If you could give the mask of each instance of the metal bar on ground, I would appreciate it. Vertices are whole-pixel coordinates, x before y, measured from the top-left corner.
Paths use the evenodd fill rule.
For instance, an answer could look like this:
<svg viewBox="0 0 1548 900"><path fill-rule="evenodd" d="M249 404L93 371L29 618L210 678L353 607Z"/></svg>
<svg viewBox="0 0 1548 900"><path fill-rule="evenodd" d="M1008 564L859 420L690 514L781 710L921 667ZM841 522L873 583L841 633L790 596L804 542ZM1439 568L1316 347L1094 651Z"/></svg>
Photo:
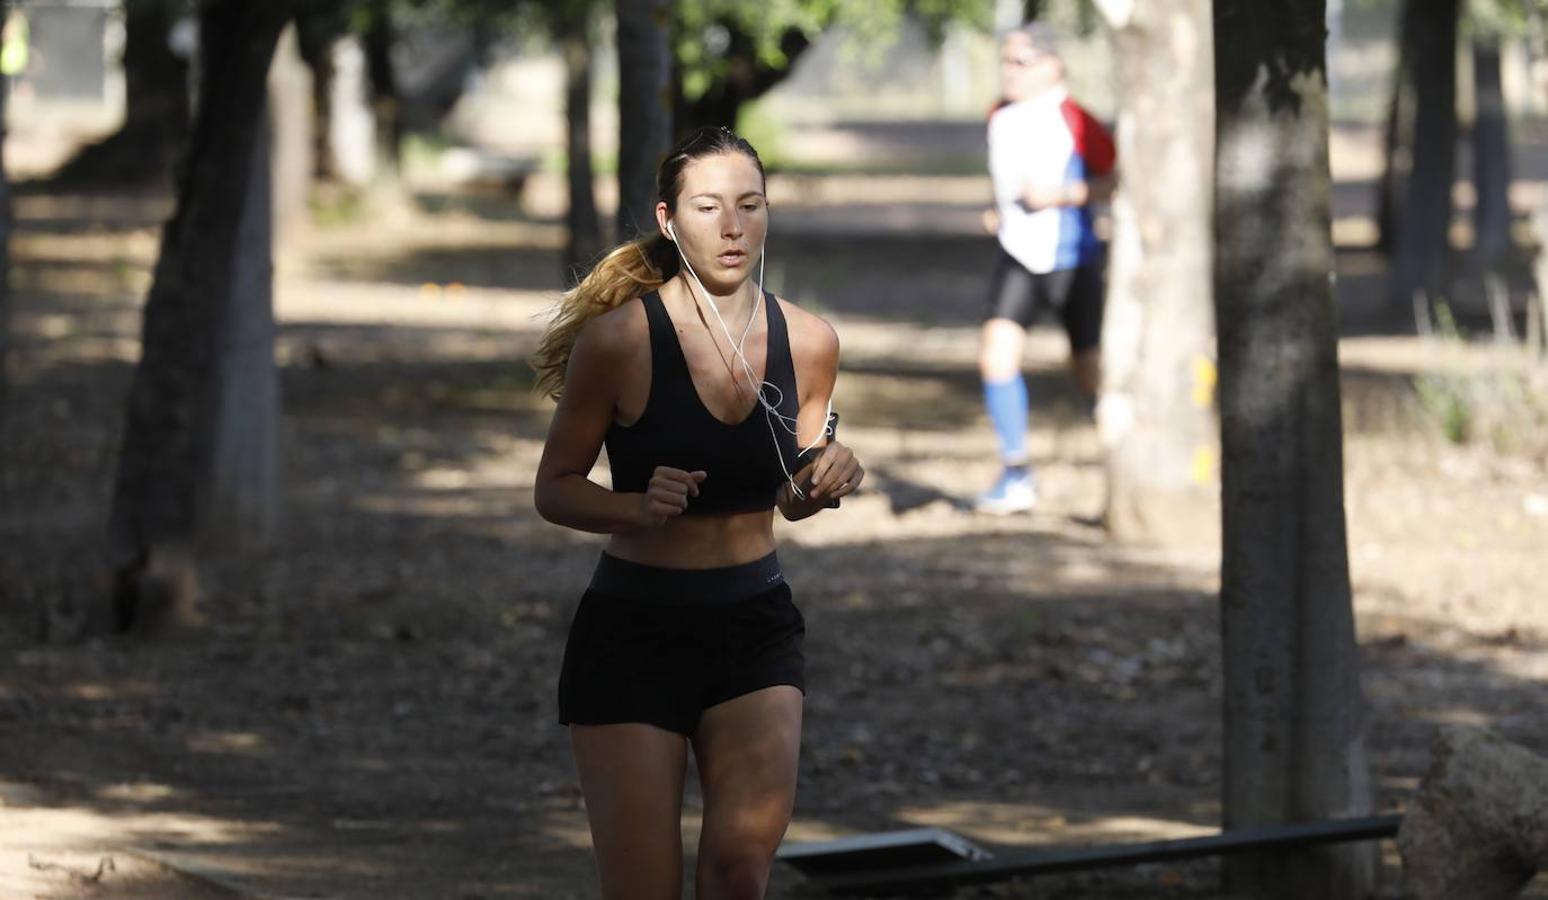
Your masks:
<svg viewBox="0 0 1548 900"><path fill-rule="evenodd" d="M856 894L889 891L904 891L1006 880L1017 877L1186 859L1245 852L1395 837L1402 816L1388 815L1224 832L1207 837L1077 849L1004 854L980 861L945 862L892 869L845 873L813 879L814 883L831 892Z"/></svg>
<svg viewBox="0 0 1548 900"><path fill-rule="evenodd" d="M792 866L809 878L819 880L838 874L939 865L945 863L989 859L993 854L960 835L940 828L918 828L905 830L855 835L825 841L783 844L776 853L776 859Z"/></svg>

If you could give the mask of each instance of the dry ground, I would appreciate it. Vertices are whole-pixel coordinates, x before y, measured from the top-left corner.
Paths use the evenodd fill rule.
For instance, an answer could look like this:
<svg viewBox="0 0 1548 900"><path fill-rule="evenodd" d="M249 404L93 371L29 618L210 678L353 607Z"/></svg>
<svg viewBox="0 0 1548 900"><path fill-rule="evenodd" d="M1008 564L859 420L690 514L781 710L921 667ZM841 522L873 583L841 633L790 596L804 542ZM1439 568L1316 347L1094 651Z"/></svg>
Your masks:
<svg viewBox="0 0 1548 900"><path fill-rule="evenodd" d="M522 364L556 281L559 229L541 210L461 197L430 198L409 216L374 217L306 236L282 263L277 287L284 396L285 538L267 558L221 563L206 580L210 633L190 643L46 645L35 640L36 613L69 579L104 521L138 316L164 199L27 194L20 199L11 413L0 470L0 897L489 897L593 897L586 825L551 695L565 627L600 543L538 521L528 493L548 414ZM1039 330L1029 351L1036 455L1047 497L1031 517L977 518L959 504L993 477L993 447L974 376L974 324L992 245L972 232L972 185L848 180L789 184L769 267L771 287L830 316L844 340L843 431L872 472L866 490L837 511L783 530L782 556L809 624L810 695L793 840L934 823L998 844L1069 844L1198 835L1218 824L1220 670L1214 553L1114 548L1092 524L1103 494L1098 445L1061 374L1062 336ZM1438 359L1434 348L1374 333L1344 341L1350 551L1369 705L1369 742L1383 810L1404 808L1439 724L1478 723L1548 753L1548 612L1539 599L1548 575L1548 482L1542 450L1448 445L1418 415L1412 378ZM1214 862L1075 875L963 892L961 896L1214 898ZM773 897L814 897L791 870L777 869ZM1501 365L1460 350L1451 365ZM685 832L691 849L697 819L692 788Z"/></svg>

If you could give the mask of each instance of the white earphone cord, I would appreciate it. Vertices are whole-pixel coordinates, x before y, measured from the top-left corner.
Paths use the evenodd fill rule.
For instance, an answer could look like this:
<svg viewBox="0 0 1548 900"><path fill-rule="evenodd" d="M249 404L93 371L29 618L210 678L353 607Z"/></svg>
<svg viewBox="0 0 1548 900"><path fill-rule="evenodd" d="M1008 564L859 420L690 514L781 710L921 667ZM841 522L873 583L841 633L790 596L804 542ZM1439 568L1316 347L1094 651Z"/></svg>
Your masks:
<svg viewBox="0 0 1548 900"><path fill-rule="evenodd" d="M805 500L805 495L795 483L793 475L785 461L774 425L775 420L792 436L798 437L796 419L782 414L777 408L785 399L779 386L765 380L756 379L752 367L742 351L764 297L763 289L765 256L764 246L760 246L760 268L755 301L741 339L733 343L733 352L740 363L758 401L764 408L779 463L795 496ZM675 238L675 231L669 224L668 229L683 265L704 295L707 304L719 323L729 342L734 341L731 332L712 297L689 262ZM828 400L822 432L807 446L798 452L804 453L812 449L820 441L832 434L832 397ZM771 388L778 397L772 404L764 392L764 387ZM767 355L764 366L767 370Z"/></svg>

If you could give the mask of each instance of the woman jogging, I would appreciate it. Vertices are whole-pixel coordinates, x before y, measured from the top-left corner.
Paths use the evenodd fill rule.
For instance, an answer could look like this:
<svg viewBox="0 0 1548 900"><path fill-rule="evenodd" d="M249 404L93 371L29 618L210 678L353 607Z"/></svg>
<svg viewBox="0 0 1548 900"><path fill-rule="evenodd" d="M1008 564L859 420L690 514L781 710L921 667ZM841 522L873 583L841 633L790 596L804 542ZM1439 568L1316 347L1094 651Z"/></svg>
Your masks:
<svg viewBox="0 0 1548 900"><path fill-rule="evenodd" d="M857 489L864 472L851 451L833 439L830 401L838 366L838 337L826 322L764 291L752 268L761 263L769 221L763 168L752 146L726 129L699 129L672 149L658 170L657 234L616 248L562 302L533 360L539 387L559 401L535 479L535 504L544 519L574 529L611 535L573 619L559 682L559 717L568 726L606 898L677 898L681 882L680 816L688 749L691 743L705 801L695 883L700 900L762 897L773 857L793 812L802 715L804 626L774 552L773 509L792 521L810 516ZM609 490L587 477L605 445L613 478Z"/></svg>

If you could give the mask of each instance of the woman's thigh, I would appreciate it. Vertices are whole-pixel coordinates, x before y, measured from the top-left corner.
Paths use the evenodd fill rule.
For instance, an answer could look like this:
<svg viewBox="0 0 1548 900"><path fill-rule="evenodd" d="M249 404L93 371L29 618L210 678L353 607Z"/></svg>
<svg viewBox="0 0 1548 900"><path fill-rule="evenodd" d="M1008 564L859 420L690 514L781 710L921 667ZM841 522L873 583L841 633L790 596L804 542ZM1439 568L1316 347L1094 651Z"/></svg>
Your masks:
<svg viewBox="0 0 1548 900"><path fill-rule="evenodd" d="M796 787L802 719L802 691L790 685L777 685L738 697L705 710L692 740L704 798L704 823L699 853L716 852L724 846L773 854L783 836L792 814Z"/></svg>
<svg viewBox="0 0 1548 900"><path fill-rule="evenodd" d="M688 746L683 736L651 725L632 724L571 725L571 741L602 881L603 897L609 900L679 898L681 889L681 805Z"/></svg>

